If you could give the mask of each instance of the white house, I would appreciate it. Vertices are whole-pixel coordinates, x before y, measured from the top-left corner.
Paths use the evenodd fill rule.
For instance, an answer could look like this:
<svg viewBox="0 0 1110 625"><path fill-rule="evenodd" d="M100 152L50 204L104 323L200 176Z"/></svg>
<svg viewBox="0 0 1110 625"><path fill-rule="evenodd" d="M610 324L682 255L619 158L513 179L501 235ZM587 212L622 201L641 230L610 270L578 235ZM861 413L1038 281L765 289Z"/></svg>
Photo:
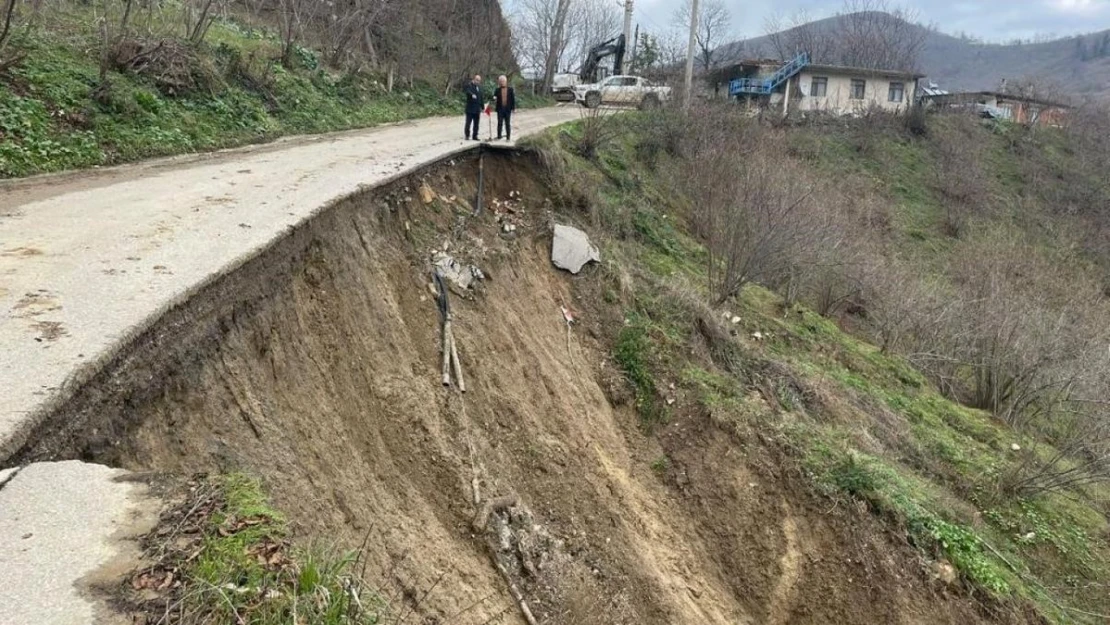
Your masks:
<svg viewBox="0 0 1110 625"><path fill-rule="evenodd" d="M728 81L729 95L751 105L780 107L785 115L791 110L821 112L842 115L853 114L874 109L896 112L907 110L914 102L921 74L906 71L878 70L811 63L807 55L802 55L786 63L764 60L747 61L724 68L710 77L716 85Z"/></svg>
<svg viewBox="0 0 1110 625"><path fill-rule="evenodd" d="M804 111L819 111L844 115L875 109L897 112L906 110L913 104L919 81L923 75L910 72L875 70L827 65L811 64L803 68L790 82L788 108Z"/></svg>

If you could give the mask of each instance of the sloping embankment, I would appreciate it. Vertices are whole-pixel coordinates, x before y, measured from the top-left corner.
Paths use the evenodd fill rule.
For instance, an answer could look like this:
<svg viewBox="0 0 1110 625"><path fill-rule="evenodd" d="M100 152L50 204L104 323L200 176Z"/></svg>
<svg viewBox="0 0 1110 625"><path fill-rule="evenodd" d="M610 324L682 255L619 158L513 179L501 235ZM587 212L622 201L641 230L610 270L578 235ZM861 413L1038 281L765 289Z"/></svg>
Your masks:
<svg viewBox="0 0 1110 625"><path fill-rule="evenodd" d="M663 481L650 467L663 452L657 439L642 435L632 407L622 404L624 383L606 362L607 342L622 322L620 305L601 296L604 267L576 279L554 271L548 260L552 204L532 157L497 151L486 155L484 195L491 208L512 203L517 231L507 239L490 212L471 221L462 205L476 192L477 158L442 163L336 205L159 321L41 428L19 459L82 458L131 469L185 474L233 469L259 474L303 537L333 540L350 548L365 541L372 576L396 602L409 604L427 623L486 623L502 612L507 623L520 618L490 552L511 556L513 575L541 623L970 623L987 620L971 603L930 584L909 547L896 542L863 510L830 510L759 446L742 447L704 418L688 418L669 427L663 443L683 477ZM489 276L473 299L453 298L454 326L469 392L464 396L440 386L438 312L429 287L428 253L449 247L451 252L479 265ZM521 501L499 537L473 528L475 483L485 499L515 492ZM583 312L585 321L569 338L559 307L566 302ZM436 192L431 202L422 199L422 185Z"/></svg>

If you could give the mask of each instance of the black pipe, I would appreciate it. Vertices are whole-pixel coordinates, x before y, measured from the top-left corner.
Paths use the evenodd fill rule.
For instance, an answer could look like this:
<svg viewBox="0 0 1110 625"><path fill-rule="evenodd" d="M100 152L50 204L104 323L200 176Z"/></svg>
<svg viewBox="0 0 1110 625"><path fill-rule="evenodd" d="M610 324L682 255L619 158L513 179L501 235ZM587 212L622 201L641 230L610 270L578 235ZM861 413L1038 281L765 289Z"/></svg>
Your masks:
<svg viewBox="0 0 1110 625"><path fill-rule="evenodd" d="M484 150L482 146L479 146L479 162L478 183L476 205L474 215L478 215L482 214L483 206L484 170Z"/></svg>

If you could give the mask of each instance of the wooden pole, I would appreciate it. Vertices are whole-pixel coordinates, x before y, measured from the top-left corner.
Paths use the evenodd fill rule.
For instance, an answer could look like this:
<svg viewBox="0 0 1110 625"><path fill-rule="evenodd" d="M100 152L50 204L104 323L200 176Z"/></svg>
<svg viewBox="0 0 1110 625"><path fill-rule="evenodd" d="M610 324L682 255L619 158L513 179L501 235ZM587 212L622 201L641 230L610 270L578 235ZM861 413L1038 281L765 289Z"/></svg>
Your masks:
<svg viewBox="0 0 1110 625"><path fill-rule="evenodd" d="M450 337L450 347L451 359L454 369L456 379L460 392L465 393L466 391L466 387L461 366L459 359L455 341L452 330Z"/></svg>
<svg viewBox="0 0 1110 625"><path fill-rule="evenodd" d="M450 369L451 365L451 323L449 314L443 325L443 343L442 366L441 370L442 376L442 382L443 386L447 387L451 385Z"/></svg>

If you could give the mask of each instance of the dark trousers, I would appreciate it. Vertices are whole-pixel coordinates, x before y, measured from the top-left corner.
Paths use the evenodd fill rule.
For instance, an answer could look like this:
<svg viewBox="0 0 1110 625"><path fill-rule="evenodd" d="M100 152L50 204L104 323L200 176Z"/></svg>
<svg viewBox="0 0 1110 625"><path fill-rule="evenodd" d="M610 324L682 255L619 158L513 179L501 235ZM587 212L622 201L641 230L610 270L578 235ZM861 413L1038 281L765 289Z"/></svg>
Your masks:
<svg viewBox="0 0 1110 625"><path fill-rule="evenodd" d="M497 113L498 120L497 129L497 136L499 139L503 136L502 130L504 127L504 135L507 139L511 139L511 122L512 110L507 110L503 111L499 110Z"/></svg>
<svg viewBox="0 0 1110 625"><path fill-rule="evenodd" d="M481 113L472 113L468 112L466 115L466 119L464 133L464 138L473 139L478 140L479 135Z"/></svg>

